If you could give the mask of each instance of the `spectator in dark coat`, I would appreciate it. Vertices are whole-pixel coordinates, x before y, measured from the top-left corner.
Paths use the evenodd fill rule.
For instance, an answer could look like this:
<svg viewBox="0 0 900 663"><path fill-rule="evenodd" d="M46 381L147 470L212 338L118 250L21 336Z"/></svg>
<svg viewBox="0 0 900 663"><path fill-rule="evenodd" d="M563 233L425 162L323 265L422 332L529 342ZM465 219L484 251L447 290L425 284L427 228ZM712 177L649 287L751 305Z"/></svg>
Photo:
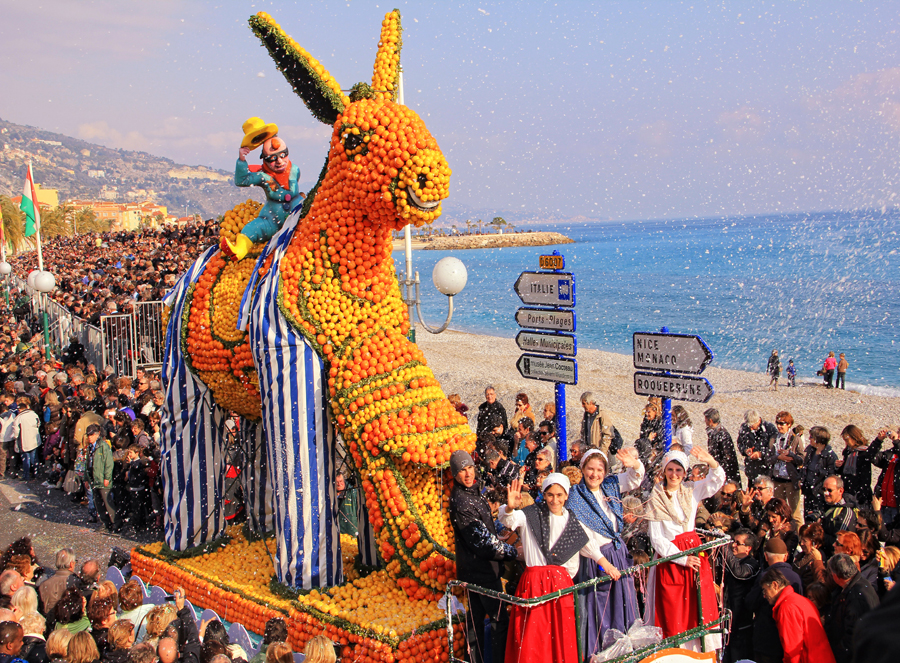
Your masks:
<svg viewBox="0 0 900 663"><path fill-rule="evenodd" d="M46 622L44 618L41 614L35 612L31 612L22 616L19 621L23 629L24 635L22 648L18 656L28 663L49 663L49 658L46 651L46 641L43 634L46 628Z"/></svg>
<svg viewBox="0 0 900 663"><path fill-rule="evenodd" d="M897 627L900 622L900 586L895 586L885 597L879 606L868 612L860 618L856 626L854 642L854 660L858 663L895 663L897 655L900 650L900 631Z"/></svg>
<svg viewBox="0 0 900 663"><path fill-rule="evenodd" d="M44 614L52 614L57 602L68 586L69 578L73 575L76 562L76 557L73 548L65 548L57 551L55 560L57 572L38 586L38 591L44 607Z"/></svg>
<svg viewBox="0 0 900 663"><path fill-rule="evenodd" d="M469 454L458 449L450 457L450 468L455 480L449 506L449 513L455 536L457 573L458 579L498 591L503 591L500 579L501 563L518 557L516 549L498 538L490 508L480 493L480 488L476 482L474 462ZM470 596L470 609L475 632L475 645L472 658L479 663L483 660L484 644L484 621L486 616L490 617L492 629L492 660L503 661L506 644L509 616L503 605L496 599L472 592Z"/></svg>
<svg viewBox="0 0 900 663"><path fill-rule="evenodd" d="M747 605L754 613L753 639L754 661L758 663L782 663L784 656L784 652L779 638L777 626L772 611L772 606L766 599L763 593L761 583L762 575L758 575L756 584L747 596ZM775 569L783 575L796 593L802 595L803 591L802 581L787 562L788 550L781 538L772 538L765 545L765 559L769 569Z"/></svg>
<svg viewBox="0 0 900 663"><path fill-rule="evenodd" d="M476 433L479 437L489 432L500 437L505 434L508 426L508 421L505 409L496 399L496 393L494 387L490 386L485 389L485 401L478 407L478 412Z"/></svg>
<svg viewBox="0 0 900 663"><path fill-rule="evenodd" d="M828 615L825 620L825 630L837 663L851 663L856 625L862 617L878 606L879 602L874 587L859 573L856 563L848 554L835 554L828 562L828 568L836 584L842 589L833 601Z"/></svg>
<svg viewBox="0 0 900 663"><path fill-rule="evenodd" d="M855 510L857 506L853 497L844 495L844 485L840 476L830 476L824 482L823 489L826 506L826 511L820 521L824 533L822 550L826 559L833 554L836 537L839 531L852 531L856 530L857 518Z"/></svg>
<svg viewBox="0 0 900 663"><path fill-rule="evenodd" d="M837 461L837 457L830 445L830 434L827 428L819 426L813 426L809 432L810 445L806 448L803 464L799 471L802 491L804 499L804 518L807 523L821 518L827 508L823 494L824 481L830 476L834 475Z"/></svg>
<svg viewBox="0 0 900 663"><path fill-rule="evenodd" d="M759 571L759 563L751 554L756 544L756 537L750 530L740 529L733 536L731 545L725 547L725 564L723 584L724 594L724 606L732 612L731 638L725 650L723 660L727 663L751 657L753 653L752 631L753 627L753 612L746 607L746 598L756 582Z"/></svg>
<svg viewBox="0 0 900 663"><path fill-rule="evenodd" d="M882 429L878 434L877 438L883 441L888 437L891 441L891 447L878 452L872 460L872 464L882 470L876 483L874 494L881 499L881 513L884 526L890 526L900 513L898 509L900 494L900 436L888 429Z"/></svg>
<svg viewBox="0 0 900 663"><path fill-rule="evenodd" d="M773 449L771 443L778 433L775 426L769 422L764 422L756 410L747 410L744 416L744 421L739 430L737 442L738 449L744 458L744 466L749 485L753 483L757 476L762 475L770 476L774 459Z"/></svg>
<svg viewBox="0 0 900 663"><path fill-rule="evenodd" d="M728 480L734 482L738 489L743 489L743 479L740 471L734 442L730 434L720 422L720 415L717 409L711 408L704 412L704 416L707 430L708 442L708 451L719 463L725 471Z"/></svg>
<svg viewBox="0 0 900 663"><path fill-rule="evenodd" d="M861 429L853 425L848 425L842 431L841 436L846 445L843 451L843 459L837 462L840 467L840 474L844 482L845 493L853 496L860 505L868 505L873 497L871 472L874 458L881 450L883 440L877 438L869 445Z"/></svg>

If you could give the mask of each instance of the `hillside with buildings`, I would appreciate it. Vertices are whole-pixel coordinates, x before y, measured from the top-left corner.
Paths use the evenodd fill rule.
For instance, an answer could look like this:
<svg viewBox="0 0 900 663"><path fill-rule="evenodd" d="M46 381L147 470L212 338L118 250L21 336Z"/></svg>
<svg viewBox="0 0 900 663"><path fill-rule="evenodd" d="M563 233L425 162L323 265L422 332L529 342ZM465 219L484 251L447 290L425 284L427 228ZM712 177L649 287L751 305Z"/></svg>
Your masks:
<svg viewBox="0 0 900 663"><path fill-rule="evenodd" d="M200 166L189 166L145 153L114 149L32 127L14 124L0 119L0 195L19 196L22 192L28 161L31 160L36 181L45 189L57 189L60 202L71 200L102 200L122 206L148 202L166 208L169 214L178 217L199 214L206 218L214 217L250 197L261 198L257 188L241 189L234 186L231 173Z"/></svg>

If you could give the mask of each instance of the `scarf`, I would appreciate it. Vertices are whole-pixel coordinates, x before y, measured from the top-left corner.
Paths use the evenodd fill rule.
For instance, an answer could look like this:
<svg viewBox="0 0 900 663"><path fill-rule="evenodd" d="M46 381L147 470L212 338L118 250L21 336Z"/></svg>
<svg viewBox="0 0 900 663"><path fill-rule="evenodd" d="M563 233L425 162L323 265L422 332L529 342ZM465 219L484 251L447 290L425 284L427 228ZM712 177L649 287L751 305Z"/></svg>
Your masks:
<svg viewBox="0 0 900 663"><path fill-rule="evenodd" d="M654 486L647 507L646 520L653 522L673 522L681 525L684 531L690 531L694 529L689 522L692 503L692 490L682 482L672 499L668 498L662 483ZM684 513L684 520L680 519L673 510L673 499L677 499Z"/></svg>
<svg viewBox="0 0 900 663"><path fill-rule="evenodd" d="M607 500L618 526L618 530L603 511L594 494L584 482L574 485L567 501L567 507L581 523L593 531L611 540L617 550L623 542L620 534L624 525L619 482L616 476L610 475L605 478L600 487L602 494L611 499Z"/></svg>
<svg viewBox="0 0 900 663"><path fill-rule="evenodd" d="M261 170L263 172L274 179L280 187L290 192L290 180L292 169L292 162L288 159L286 168L282 173L277 173L272 170L267 163L263 162L262 166L256 165L252 165L248 167L251 172L257 172ZM274 185L270 185L273 190L274 190Z"/></svg>
<svg viewBox="0 0 900 663"><path fill-rule="evenodd" d="M571 514L562 532L551 549L549 545L550 533L550 513L549 506L543 502L526 507L522 510L529 528L546 560L548 565L562 566L575 555L590 541L576 518Z"/></svg>
<svg viewBox="0 0 900 663"><path fill-rule="evenodd" d="M858 465L858 457L859 453L868 451L868 446L863 447L855 447L846 457L844 466L841 473L844 475L855 476L857 475Z"/></svg>

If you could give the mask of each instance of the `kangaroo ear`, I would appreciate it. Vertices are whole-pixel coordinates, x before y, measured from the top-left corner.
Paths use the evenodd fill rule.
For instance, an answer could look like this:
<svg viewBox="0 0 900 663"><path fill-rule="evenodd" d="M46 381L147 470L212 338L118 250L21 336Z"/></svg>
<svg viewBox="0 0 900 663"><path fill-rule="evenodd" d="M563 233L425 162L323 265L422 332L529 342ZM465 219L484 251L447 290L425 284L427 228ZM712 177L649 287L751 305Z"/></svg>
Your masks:
<svg viewBox="0 0 900 663"><path fill-rule="evenodd" d="M339 114L343 112L350 102L347 96L343 94L339 85L322 65L283 31L279 25L266 12L260 12L249 19L250 27L260 39L269 52L276 65L316 119L326 124L334 124Z"/></svg>
<svg viewBox="0 0 900 663"><path fill-rule="evenodd" d="M384 92L392 101L396 101L399 87L401 39L401 19L399 10L395 9L386 15L382 23L382 28L376 56L372 81L372 89Z"/></svg>

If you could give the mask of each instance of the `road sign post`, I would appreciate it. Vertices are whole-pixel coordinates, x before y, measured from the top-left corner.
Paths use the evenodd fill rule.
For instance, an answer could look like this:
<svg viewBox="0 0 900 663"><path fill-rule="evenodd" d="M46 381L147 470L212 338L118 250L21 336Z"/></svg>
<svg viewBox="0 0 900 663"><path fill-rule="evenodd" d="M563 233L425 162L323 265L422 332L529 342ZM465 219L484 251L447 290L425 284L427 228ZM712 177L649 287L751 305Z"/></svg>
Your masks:
<svg viewBox="0 0 900 663"><path fill-rule="evenodd" d="M637 332L633 334L633 364L636 369L647 369L661 372L636 371L634 375L634 390L636 394L661 397L665 451L670 449L672 438L671 399L707 403L715 392L712 386L705 378L697 377L715 359L712 350L699 336L668 332L668 327L663 327L658 333Z"/></svg>
<svg viewBox="0 0 900 663"><path fill-rule="evenodd" d="M567 457L567 444L565 390L565 384L577 384L577 353L575 304L576 300L575 277L571 272L565 272L565 257L555 250L551 255L540 255L539 262L540 272L525 271L520 274L514 285L515 291L524 304L529 305L518 309L515 318L520 327L524 327L516 337L517 346L526 352L517 361L517 368L523 377L554 382L557 424L558 456L560 461ZM534 306L553 307L549 308L535 308Z"/></svg>

